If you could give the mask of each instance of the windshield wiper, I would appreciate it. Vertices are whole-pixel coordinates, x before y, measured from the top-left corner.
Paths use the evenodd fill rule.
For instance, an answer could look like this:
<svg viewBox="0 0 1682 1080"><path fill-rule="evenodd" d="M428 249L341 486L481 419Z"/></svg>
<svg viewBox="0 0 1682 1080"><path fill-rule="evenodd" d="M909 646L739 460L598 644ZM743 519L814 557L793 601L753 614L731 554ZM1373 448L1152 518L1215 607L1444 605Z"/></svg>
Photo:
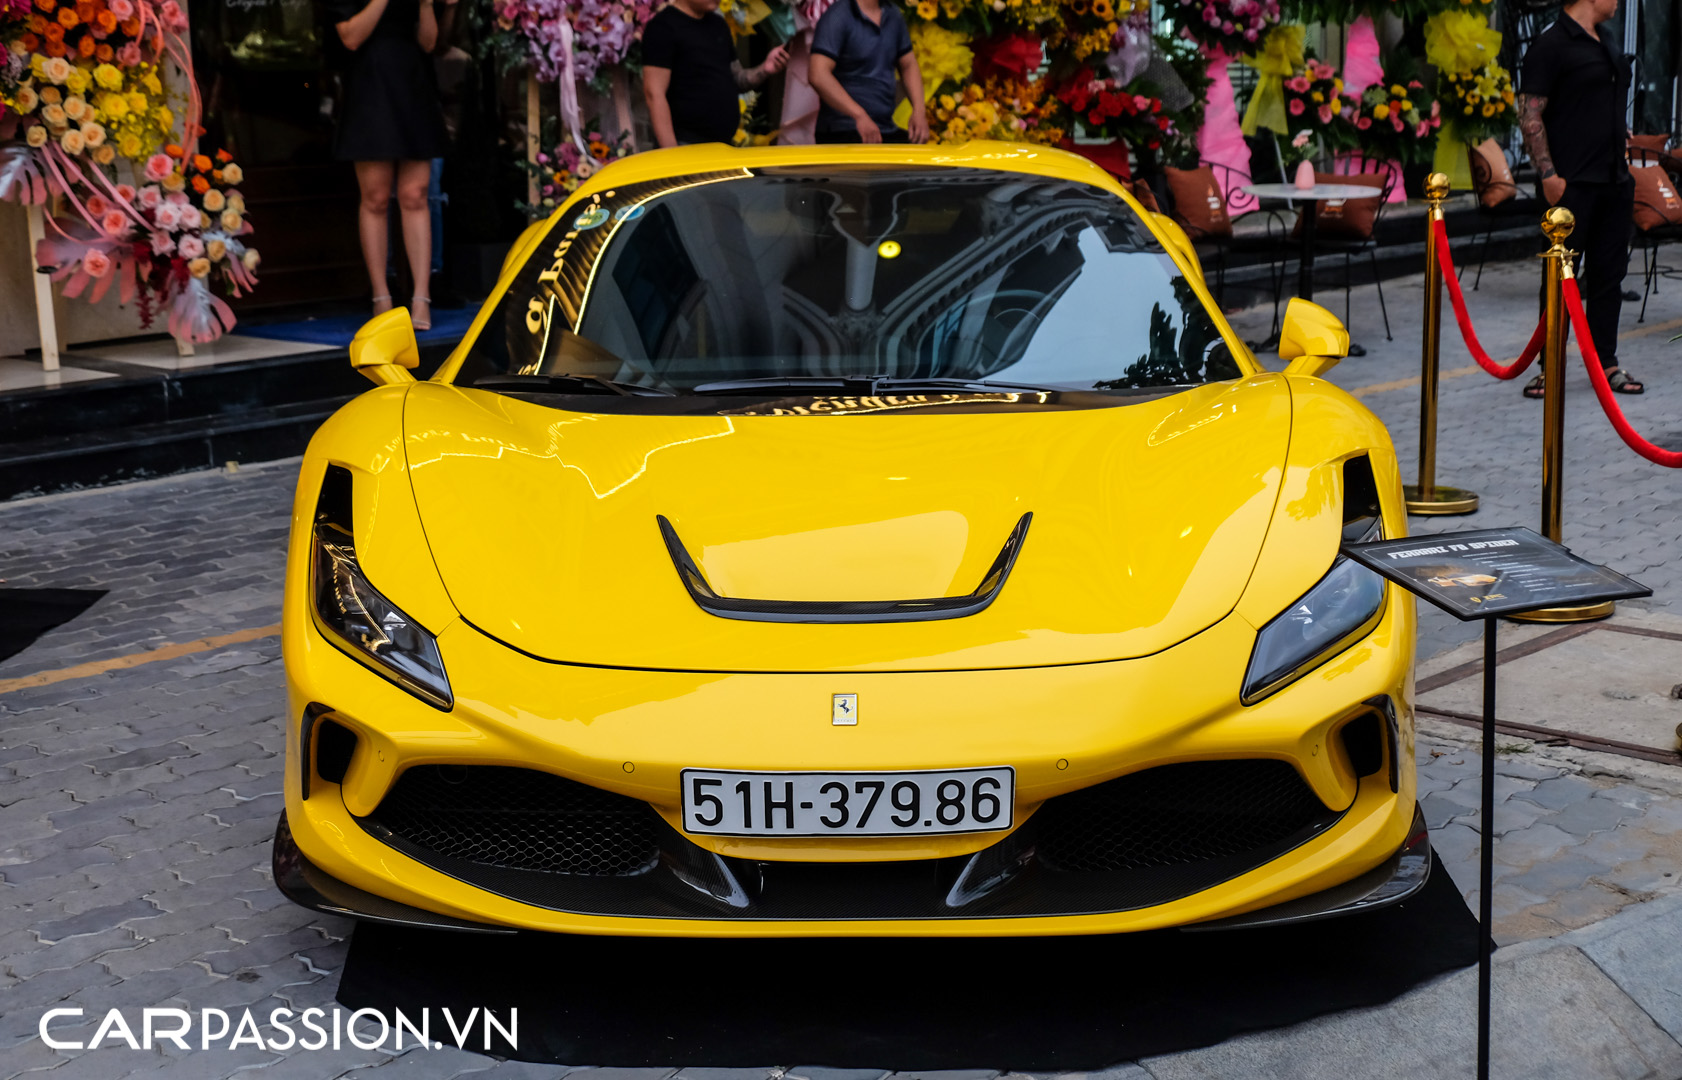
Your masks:
<svg viewBox="0 0 1682 1080"><path fill-rule="evenodd" d="M808 394L872 395L919 390L983 392L1050 391L1057 388L1029 384L967 379L872 376L779 376L719 381L697 385L690 393L702 396L757 393L779 390L793 390Z"/></svg>
<svg viewBox="0 0 1682 1080"><path fill-rule="evenodd" d="M480 377L472 383L472 387L494 391L525 392L546 392L568 394L609 394L621 396L674 396L671 391L615 381L597 375L555 374L499 374Z"/></svg>

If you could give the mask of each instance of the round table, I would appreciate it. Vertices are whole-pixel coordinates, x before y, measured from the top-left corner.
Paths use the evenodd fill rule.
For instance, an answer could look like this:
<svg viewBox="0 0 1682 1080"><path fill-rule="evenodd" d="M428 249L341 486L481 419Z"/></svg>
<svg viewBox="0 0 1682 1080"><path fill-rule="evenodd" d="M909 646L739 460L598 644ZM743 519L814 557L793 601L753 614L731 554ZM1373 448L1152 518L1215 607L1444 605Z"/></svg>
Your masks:
<svg viewBox="0 0 1682 1080"><path fill-rule="evenodd" d="M1301 188L1289 183L1268 183L1243 186L1237 189L1260 199L1271 199L1289 202L1306 201L1301 213L1298 296L1306 300L1313 300L1313 278L1314 244L1318 203L1323 200L1378 199L1381 194L1381 190L1369 186L1349 184L1317 184L1309 188Z"/></svg>

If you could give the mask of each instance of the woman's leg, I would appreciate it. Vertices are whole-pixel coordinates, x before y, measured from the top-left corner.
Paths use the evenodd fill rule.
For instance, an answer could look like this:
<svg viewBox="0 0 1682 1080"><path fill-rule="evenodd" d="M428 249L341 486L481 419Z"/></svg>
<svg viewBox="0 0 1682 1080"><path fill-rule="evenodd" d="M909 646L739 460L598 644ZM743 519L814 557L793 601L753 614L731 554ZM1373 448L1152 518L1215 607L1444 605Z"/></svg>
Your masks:
<svg viewBox="0 0 1682 1080"><path fill-rule="evenodd" d="M400 161L397 167L397 188L404 243L415 289L412 311L416 329L429 329L431 325L429 290L431 262L431 219L428 195L432 165L428 160Z"/></svg>
<svg viewBox="0 0 1682 1080"><path fill-rule="evenodd" d="M354 163L360 191L359 232L362 251L369 276L376 314L390 309L391 301L386 283L388 240L388 223L387 214L393 183L394 167L391 161L359 161Z"/></svg>

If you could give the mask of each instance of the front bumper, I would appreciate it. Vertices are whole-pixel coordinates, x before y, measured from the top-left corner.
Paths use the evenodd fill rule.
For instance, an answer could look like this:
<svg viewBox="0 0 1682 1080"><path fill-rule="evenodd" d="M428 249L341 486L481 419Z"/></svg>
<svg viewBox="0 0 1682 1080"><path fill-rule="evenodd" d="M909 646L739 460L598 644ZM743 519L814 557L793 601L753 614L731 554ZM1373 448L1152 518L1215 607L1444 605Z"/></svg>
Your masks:
<svg viewBox="0 0 1682 1080"><path fill-rule="evenodd" d="M540 662L511 651L458 621L439 635L458 700L449 714L430 708L346 657L289 609L285 633L293 726L287 775L287 815L300 855L317 877L397 905L467 924L574 932L671 935L893 935L1088 933L1146 929L1228 918L1310 896L1382 869L1409 837L1414 816L1410 680L1412 605L1392 589L1388 610L1374 633L1291 686L1250 708L1235 698L1254 631L1235 615L1165 653L1136 660L1051 668L918 673L762 674L606 670ZM1144 770L1236 759L1289 764L1325 812L1259 855L1147 888L1086 881L1071 894L1068 880L1041 873L1034 820L1046 801ZM382 829L378 809L404 771L424 765L536 769L653 807L660 833L658 865L647 875L580 882L565 873L536 878L451 864ZM1018 771L1015 831L927 837L768 839L686 836L679 830L678 773L683 768L887 770L930 766L954 768L1010 764ZM312 707L355 733L357 749L340 784L313 773L304 798L303 720ZM1357 777L1339 730L1376 698L1394 703L1394 734L1382 768ZM859 726L829 724L829 697L840 690L859 694ZM360 915L343 894L331 908Z"/></svg>

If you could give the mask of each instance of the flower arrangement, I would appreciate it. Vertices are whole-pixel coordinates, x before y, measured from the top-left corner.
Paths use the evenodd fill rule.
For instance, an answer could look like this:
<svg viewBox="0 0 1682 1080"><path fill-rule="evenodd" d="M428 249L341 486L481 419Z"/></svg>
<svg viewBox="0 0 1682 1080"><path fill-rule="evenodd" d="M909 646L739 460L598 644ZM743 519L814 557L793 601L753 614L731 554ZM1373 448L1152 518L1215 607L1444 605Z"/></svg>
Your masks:
<svg viewBox="0 0 1682 1080"><path fill-rule="evenodd" d="M89 170L92 181L79 203L87 219L62 222L40 246L36 256L64 286L64 296L75 298L91 285L90 299L96 303L116 284L122 301L137 300L143 328L151 326L159 310L168 307L168 329L177 338L202 342L213 340L235 324L226 302L212 292L211 285L220 284L234 297L253 288L261 256L242 239L251 232L243 196L235 186L244 179L242 171L224 151L212 157L172 145L148 159L141 171L147 182L138 187L111 182L96 170Z"/></svg>
<svg viewBox="0 0 1682 1080"><path fill-rule="evenodd" d="M1047 145L1056 143L1066 132L1054 122L1060 106L1043 79L1029 80L994 77L966 84L959 92L939 94L930 105L931 140L942 143L961 143L977 139L996 139Z"/></svg>
<svg viewBox="0 0 1682 1080"><path fill-rule="evenodd" d="M541 144L549 149L538 152L535 163L522 162L535 176L539 183L537 204L522 201L516 204L529 217L535 219L547 216L587 179L608 162L630 155L633 151L631 134L623 133L615 140L609 140L601 132L592 130L577 141L561 136L559 123L552 116L544 121Z"/></svg>
<svg viewBox="0 0 1682 1080"><path fill-rule="evenodd" d="M1509 71L1497 64L1491 63L1471 72L1440 72L1438 83L1440 98L1453 121L1456 138L1475 145L1488 138L1501 138L1509 134L1516 121L1515 92Z"/></svg>
<svg viewBox="0 0 1682 1080"><path fill-rule="evenodd" d="M1363 16L1377 19L1385 15L1393 15L1410 25L1441 11L1468 8L1486 10L1493 6L1494 0L1285 0L1285 17L1305 24L1346 25Z"/></svg>
<svg viewBox="0 0 1682 1080"><path fill-rule="evenodd" d="M1085 134L1120 140L1136 150L1156 151L1164 140L1177 132L1172 116L1164 111L1160 98L1138 93L1130 86L1123 86L1113 76L1099 77L1086 68L1058 87L1057 96L1073 113L1076 122Z"/></svg>
<svg viewBox="0 0 1682 1080"><path fill-rule="evenodd" d="M541 81L555 82L571 71L579 81L605 91L605 71L629 58L644 26L661 5L653 0L492 0L493 21L484 43L503 57L506 65L530 62Z"/></svg>
<svg viewBox="0 0 1682 1080"><path fill-rule="evenodd" d="M51 233L36 248L37 261L72 299L86 291L95 303L115 286L122 301L136 300L144 329L167 307L170 333L183 340L209 342L234 326L234 315L212 286L236 297L255 286L260 256L242 239L252 231L239 189L244 173L226 152L198 153L197 93L189 88L186 115L178 120L160 77L160 64L172 60L191 76L187 16L177 0L0 0L0 141L0 197L37 205L61 195L61 217L50 219ZM134 182L122 182L121 164ZM178 126L185 138L171 141Z"/></svg>
<svg viewBox="0 0 1682 1080"><path fill-rule="evenodd" d="M1306 129L1334 144L1345 142L1346 121L1343 114L1347 103L1344 93L1344 83L1334 66L1320 62L1311 55L1306 57L1305 66L1283 82L1286 110L1292 129Z"/></svg>
<svg viewBox="0 0 1682 1080"><path fill-rule="evenodd" d="M1346 110L1346 119L1355 129L1358 142L1367 157L1396 161L1405 165L1429 162L1434 154L1437 136L1443 122L1440 105L1421 80L1412 77L1406 81L1367 87L1358 102Z"/></svg>
<svg viewBox="0 0 1682 1080"><path fill-rule="evenodd" d="M1165 4L1163 12L1165 18L1175 26L1179 36L1196 42L1208 52L1223 50L1232 55L1252 51L1269 28L1281 20L1280 0L1179 0Z"/></svg>

